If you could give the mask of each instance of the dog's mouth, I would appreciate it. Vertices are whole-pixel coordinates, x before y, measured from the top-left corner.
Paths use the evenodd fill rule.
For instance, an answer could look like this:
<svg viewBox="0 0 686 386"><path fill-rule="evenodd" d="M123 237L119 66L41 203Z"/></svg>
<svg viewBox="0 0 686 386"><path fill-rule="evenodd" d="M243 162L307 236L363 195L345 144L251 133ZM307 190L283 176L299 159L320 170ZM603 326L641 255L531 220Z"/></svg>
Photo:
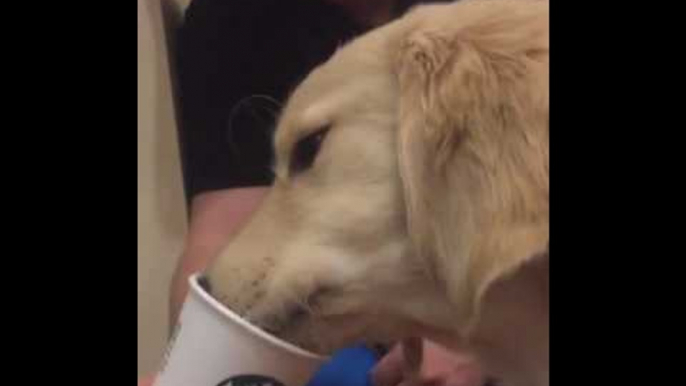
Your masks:
<svg viewBox="0 0 686 386"><path fill-rule="evenodd" d="M375 351L383 351L391 342L383 342L376 340L370 340L367 334L367 317L356 308L338 308L341 293L339 289L328 286L321 286L316 288L310 294L300 301L283 304L272 314L246 315L247 320L271 335L307 350L324 355L328 355L351 344L363 344L376 347Z"/></svg>
<svg viewBox="0 0 686 386"><path fill-rule="evenodd" d="M220 297L212 291L213 287L209 279L205 276L200 276L197 280L198 286L211 296L224 304L226 307L239 314L239 316L254 326L277 338L296 344L298 343L288 337L309 319L312 315L319 298L326 294L328 290L325 288L321 288L315 291L302 302L293 302L281 308L281 312L277 312L266 314L254 314L250 309L240 312L230 304L221 301Z"/></svg>
<svg viewBox="0 0 686 386"><path fill-rule="evenodd" d="M297 300L286 303L280 307L280 309L271 314L263 315L252 315L249 310L245 316L248 320L272 335L282 338L287 337L293 332L299 330L310 321L321 318L326 316L323 305L326 303L326 299L336 295L333 287L321 286L314 290L302 300Z"/></svg>
<svg viewBox="0 0 686 386"><path fill-rule="evenodd" d="M297 304L288 308L288 311L279 315L264 319L256 319L247 317L248 320L266 332L276 337L283 338L287 336L289 331L297 329L300 325L304 324L311 315L311 311L303 305Z"/></svg>
<svg viewBox="0 0 686 386"><path fill-rule="evenodd" d="M239 313L241 317L254 326L277 338L307 350L324 355L329 354L352 343L358 344L365 343L376 352L381 353L386 352L391 342L366 339L365 330L365 317L350 307L340 308L337 303L341 296L341 290L333 286L321 285L311 290L308 295L295 299L281 301L268 308L264 307L265 303L255 305ZM209 279L205 277L199 277L198 284L201 288L216 299L218 294L212 292L213 288ZM232 305L222 302L226 306L235 311Z"/></svg>

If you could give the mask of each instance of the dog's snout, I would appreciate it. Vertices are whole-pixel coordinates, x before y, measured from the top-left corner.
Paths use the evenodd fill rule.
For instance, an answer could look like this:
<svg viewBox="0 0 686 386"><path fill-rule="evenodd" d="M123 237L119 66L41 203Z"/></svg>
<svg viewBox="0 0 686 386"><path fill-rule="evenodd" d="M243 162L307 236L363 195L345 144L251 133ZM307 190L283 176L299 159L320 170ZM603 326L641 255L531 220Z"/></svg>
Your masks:
<svg viewBox="0 0 686 386"><path fill-rule="evenodd" d="M307 295L295 300L287 301L281 300L280 306L268 307L268 313L261 313L264 311L261 307L257 307L248 313L249 320L259 326L266 331L274 335L280 336L301 328L311 318L317 318L321 313L322 302L325 301L324 297L332 293L332 288L324 286L317 287Z"/></svg>

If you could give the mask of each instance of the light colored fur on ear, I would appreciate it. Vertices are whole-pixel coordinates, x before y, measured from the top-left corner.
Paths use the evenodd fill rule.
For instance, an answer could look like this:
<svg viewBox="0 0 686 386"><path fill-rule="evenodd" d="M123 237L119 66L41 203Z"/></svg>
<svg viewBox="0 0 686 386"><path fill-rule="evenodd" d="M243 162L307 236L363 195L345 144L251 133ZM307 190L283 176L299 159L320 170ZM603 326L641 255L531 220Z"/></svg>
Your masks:
<svg viewBox="0 0 686 386"><path fill-rule="evenodd" d="M460 7L454 7L455 13L441 18L422 18L422 7L407 16L416 20L398 46L395 65L400 92L399 109L399 164L404 187L410 233L419 255L426 260L428 270L449 295L461 316L458 325L466 334L478 319L480 300L491 284L546 250L549 236L548 53L548 3L539 1L467 1Z"/></svg>

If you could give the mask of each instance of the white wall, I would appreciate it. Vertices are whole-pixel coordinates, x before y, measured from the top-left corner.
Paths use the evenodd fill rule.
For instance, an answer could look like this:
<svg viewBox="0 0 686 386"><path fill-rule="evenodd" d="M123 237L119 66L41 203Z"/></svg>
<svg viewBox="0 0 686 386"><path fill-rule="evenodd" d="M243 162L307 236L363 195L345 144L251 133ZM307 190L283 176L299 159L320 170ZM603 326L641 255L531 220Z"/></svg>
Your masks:
<svg viewBox="0 0 686 386"><path fill-rule="evenodd" d="M139 375L154 371L164 350L168 331L167 321L168 315L169 286L175 262L180 254L186 229L186 216L176 131L176 125L169 71L167 43L164 32L164 25L171 22L169 12L162 16L160 0L138 0L138 369ZM171 11L179 12L190 0L177 0L166 3Z"/></svg>

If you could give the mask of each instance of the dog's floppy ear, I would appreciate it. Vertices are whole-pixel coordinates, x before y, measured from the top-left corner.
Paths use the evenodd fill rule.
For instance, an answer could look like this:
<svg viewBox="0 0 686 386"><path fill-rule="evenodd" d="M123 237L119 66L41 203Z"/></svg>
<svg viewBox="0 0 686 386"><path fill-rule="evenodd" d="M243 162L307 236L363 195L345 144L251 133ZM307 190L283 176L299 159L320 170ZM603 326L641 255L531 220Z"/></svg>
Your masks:
<svg viewBox="0 0 686 386"><path fill-rule="evenodd" d="M418 255L425 260L428 271L449 295L460 315L459 325L467 332L477 319L480 302L486 290L497 280L515 272L517 268L546 251L549 237L548 185L548 25L547 4L543 10L539 4L530 9L513 8L513 12L493 12L459 27L440 27L440 21L422 27L417 25L399 41L394 65L399 87L399 162L408 215L408 228Z"/></svg>

